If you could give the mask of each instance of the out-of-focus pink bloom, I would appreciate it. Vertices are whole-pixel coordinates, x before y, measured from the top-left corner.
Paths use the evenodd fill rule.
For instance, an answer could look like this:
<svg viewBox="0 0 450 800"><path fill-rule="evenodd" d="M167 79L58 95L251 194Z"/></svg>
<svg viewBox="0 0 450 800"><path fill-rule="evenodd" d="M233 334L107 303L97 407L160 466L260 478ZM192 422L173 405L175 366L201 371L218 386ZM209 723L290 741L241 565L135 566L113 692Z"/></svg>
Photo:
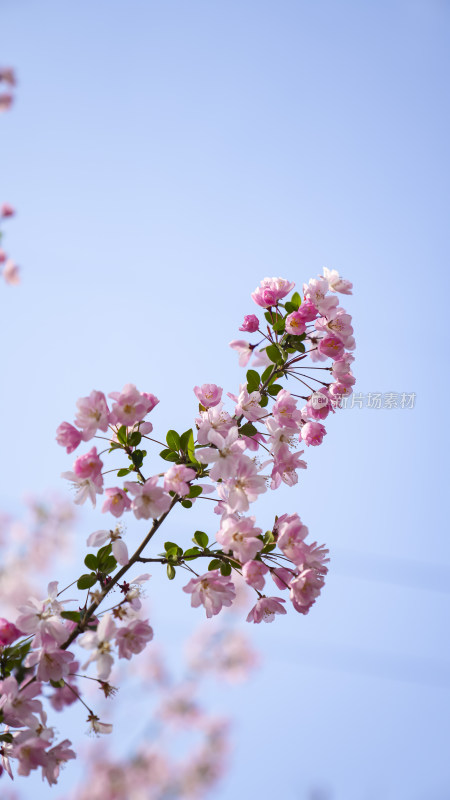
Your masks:
<svg viewBox="0 0 450 800"><path fill-rule="evenodd" d="M9 621L4 618L0 618L0 647L4 647L9 645L22 635L22 633L13 623Z"/></svg>
<svg viewBox="0 0 450 800"><path fill-rule="evenodd" d="M80 456L75 460L73 469L76 475L80 478L89 478L93 481L96 481L101 474L103 463L97 453L96 447L93 447L89 452Z"/></svg>
<svg viewBox="0 0 450 800"><path fill-rule="evenodd" d="M21 281L20 276L20 270L19 268L12 259L8 259L6 262L2 272L2 275L6 283L10 285L15 286L19 285Z"/></svg>
<svg viewBox="0 0 450 800"><path fill-rule="evenodd" d="M256 554L262 549L263 543L257 537L262 533L262 529L254 527L255 517L236 519L232 517L226 517L222 522L221 528L216 534L216 539L222 546L226 550L231 550L234 556L243 564L255 558Z"/></svg>
<svg viewBox="0 0 450 800"><path fill-rule="evenodd" d="M124 486L134 497L132 501L132 509L137 519L147 519L151 518L155 519L166 512L169 508L171 503L171 498L163 489L157 485L158 480L158 476L153 476L146 481L143 485L131 482L125 482Z"/></svg>
<svg viewBox="0 0 450 800"><path fill-rule="evenodd" d="M250 315L245 315L244 320L242 326L238 328L241 331L252 333L257 331L259 327L259 320L257 316L253 314L248 314Z"/></svg>
<svg viewBox="0 0 450 800"><path fill-rule="evenodd" d="M300 311L294 311L287 316L285 324L285 329L288 334L295 335L300 335L304 333L306 329L306 324L303 315L298 312Z"/></svg>
<svg viewBox="0 0 450 800"><path fill-rule="evenodd" d="M341 278L339 274L336 270L331 270L331 271L324 267L323 270L324 276L328 282L330 290L334 292L338 292L344 294L351 295L352 293L353 284L349 281Z"/></svg>
<svg viewBox="0 0 450 800"><path fill-rule="evenodd" d="M304 451L296 453L290 453L289 449L287 445L282 445L275 457L273 469L271 475L271 489L277 489L280 485L282 481L291 487L298 482L297 468L306 469L306 462L300 458Z"/></svg>
<svg viewBox="0 0 450 800"><path fill-rule="evenodd" d="M98 429L106 432L108 430L109 416L109 411L104 393L99 391L94 390L88 397L80 398L77 402L78 413L75 419L75 423L82 431L82 437L85 442L93 437Z"/></svg>
<svg viewBox="0 0 450 800"><path fill-rule="evenodd" d="M129 558L128 551L127 547L125 543L121 538L117 538L112 541L112 553L118 563L122 566L124 566L129 563Z"/></svg>
<svg viewBox="0 0 450 800"><path fill-rule="evenodd" d="M55 785L59 776L61 765L66 763L70 759L75 759L77 754L70 748L71 742L67 738L46 752L45 764L42 767L42 777L47 779L49 785Z"/></svg>
<svg viewBox="0 0 450 800"><path fill-rule="evenodd" d="M3 112L9 110L13 102L13 97L11 94L3 93L4 94L0 94L0 112Z"/></svg>
<svg viewBox="0 0 450 800"><path fill-rule="evenodd" d="M321 444L323 440L324 435L327 433L325 427L321 423L312 421L314 422L308 422L304 424L301 430L301 437L309 447L311 445L316 446Z"/></svg>
<svg viewBox="0 0 450 800"><path fill-rule="evenodd" d="M97 672L99 680L107 680L110 674L113 663L113 657L110 652L111 648L109 642L113 638L116 631L116 627L110 613L103 616L98 625L96 631L89 631L85 633L79 638L78 643L83 647L94 651L82 667L84 670L92 661L97 661Z"/></svg>
<svg viewBox="0 0 450 800"><path fill-rule="evenodd" d="M241 456L246 447L245 442L239 438L239 430L235 425L228 433L225 438L215 431L210 431L208 438L211 444L216 446L213 448L203 448L196 451L196 458L201 464L215 463L210 472L210 476L212 480L217 481L221 479L225 480L232 477L235 471Z"/></svg>
<svg viewBox="0 0 450 800"><path fill-rule="evenodd" d="M113 392L108 395L116 401L112 407L110 418L110 423L118 425L124 425L130 427L144 418L155 405L153 395L148 395L139 392L133 384L126 384L121 392Z"/></svg>
<svg viewBox="0 0 450 800"><path fill-rule="evenodd" d="M7 68L0 68L0 82L3 81L12 87L16 86L16 77L13 68Z"/></svg>
<svg viewBox="0 0 450 800"><path fill-rule="evenodd" d="M254 391L249 394L245 383L240 386L240 391L235 409L235 413L237 417L243 415L248 421L255 421L266 415L267 412L259 405L261 399L261 395L259 391Z"/></svg>
<svg viewBox="0 0 450 800"><path fill-rule="evenodd" d="M203 384L201 387L197 386L194 387L194 393L201 404L206 408L210 408L216 406L220 403L222 397L223 389L215 384Z"/></svg>
<svg viewBox="0 0 450 800"><path fill-rule="evenodd" d="M111 536L111 530L98 530L89 535L86 543L88 547L98 547L103 545Z"/></svg>
<svg viewBox="0 0 450 800"><path fill-rule="evenodd" d="M9 204L8 203L4 203L1 207L0 212L0 216L4 218L12 217L15 213L15 209Z"/></svg>
<svg viewBox="0 0 450 800"><path fill-rule="evenodd" d="M249 508L249 503L254 502L257 498L259 494L266 492L267 488L265 478L258 474L256 466L251 459L243 455L240 459L237 466L235 475L225 483L229 493L228 500L228 507L231 512L246 512Z"/></svg>
<svg viewBox="0 0 450 800"><path fill-rule="evenodd" d="M190 487L188 481L192 481L196 476L196 471L183 465L174 465L165 473L164 480L164 488L167 492L174 491L179 496L184 496L188 494L190 490Z"/></svg>
<svg viewBox="0 0 450 800"><path fill-rule="evenodd" d="M4 263L6 261L7 257L7 256L6 252L2 249L0 247L0 264Z"/></svg>
<svg viewBox="0 0 450 800"><path fill-rule="evenodd" d="M251 560L246 562L243 566L242 572L244 579L248 585L252 586L255 589L260 591L264 588L265 582L264 576L268 571L268 567L261 561Z"/></svg>
<svg viewBox="0 0 450 800"><path fill-rule="evenodd" d="M65 679L65 685L54 689L53 693L49 696L49 700L53 708L57 711L61 711L64 707L72 704L78 700L77 694L73 690L77 691L77 687L74 674L78 672L80 666L78 661L72 661L69 674ZM72 686L72 690L68 688Z"/></svg>
<svg viewBox="0 0 450 800"><path fill-rule="evenodd" d="M126 626L119 628L116 634L115 641L118 648L118 652L119 658L131 659L132 655L137 654L143 650L148 642L152 640L153 636L153 631L148 622L139 619L135 619Z"/></svg>
<svg viewBox="0 0 450 800"><path fill-rule="evenodd" d="M146 421L145 422L141 422L139 426L139 431L142 435L146 435L152 432L153 428L152 422Z"/></svg>
<svg viewBox="0 0 450 800"><path fill-rule="evenodd" d="M252 367L266 367L272 364L265 348L264 349L255 351L254 356L252 362Z"/></svg>
<svg viewBox="0 0 450 800"><path fill-rule="evenodd" d="M278 394L272 410L273 417L281 427L288 428L294 430L298 430L302 419L301 411L297 409L295 398L286 390L282 389Z"/></svg>
<svg viewBox="0 0 450 800"><path fill-rule="evenodd" d="M57 429L56 434L56 440L59 445L65 447L68 455L75 450L79 445L82 439L82 435L81 432L68 422L62 422Z"/></svg>
<svg viewBox="0 0 450 800"><path fill-rule="evenodd" d="M40 700L32 699L41 693L41 684L36 682L32 684L26 682L19 687L15 676L10 676L0 682L0 709L3 713L3 722L14 727L20 727L24 725L37 726L39 722L35 714L39 714L41 721L45 720L42 704Z"/></svg>
<svg viewBox="0 0 450 800"><path fill-rule="evenodd" d="M219 613L223 606L230 606L235 598L236 592L233 582L226 577L221 575L218 570L212 570L201 576L191 579L187 585L182 590L187 593L191 593L191 606L196 607L203 605L206 611L206 616L209 618Z"/></svg>
<svg viewBox="0 0 450 800"><path fill-rule="evenodd" d="M239 356L239 365L243 367L247 365L252 353L253 349L249 343L244 340L234 340L229 343L229 345L232 349L236 350Z"/></svg>
<svg viewBox="0 0 450 800"><path fill-rule="evenodd" d="M247 617L248 622L260 623L262 621L268 623L273 622L276 614L286 614L286 610L281 604L285 602L282 598L272 597L262 597L257 602L250 612Z"/></svg>
<svg viewBox="0 0 450 800"><path fill-rule="evenodd" d="M282 278L266 278L261 281L260 285L251 295L251 296L255 303L261 307L266 308L276 305L280 299L284 297L295 287L295 283Z"/></svg>
<svg viewBox="0 0 450 800"><path fill-rule="evenodd" d="M339 358L343 354L344 350L344 346L341 340L336 336L326 336L320 340L318 345L318 349L321 354L334 359Z"/></svg>
<svg viewBox="0 0 450 800"><path fill-rule="evenodd" d="M332 406L328 390L324 387L323 387L312 394L308 400L306 406L306 412L307 416L317 420L326 418L332 409Z"/></svg>

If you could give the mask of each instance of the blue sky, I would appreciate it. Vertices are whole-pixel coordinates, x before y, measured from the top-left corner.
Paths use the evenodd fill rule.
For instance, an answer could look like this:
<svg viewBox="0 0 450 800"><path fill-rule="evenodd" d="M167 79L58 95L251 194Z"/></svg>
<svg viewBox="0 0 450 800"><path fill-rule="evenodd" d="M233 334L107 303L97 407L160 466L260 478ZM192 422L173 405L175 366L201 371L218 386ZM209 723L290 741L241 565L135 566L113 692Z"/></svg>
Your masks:
<svg viewBox="0 0 450 800"><path fill-rule="evenodd" d="M449 360L444 325L447 309L450 117L448 99L450 4L445 0L336 1L146 2L112 0L71 4L0 0L0 63L16 66L19 78L15 108L0 120L0 199L18 207L18 216L8 224L4 244L24 269L21 289L2 288L3 391L0 397L4 467L0 495L3 509L15 511L25 491L65 486L59 476L72 462L54 442L55 426L73 416L76 399L95 388L113 392L129 381L161 398L154 419L160 431L189 427L196 407L192 386L209 381L235 392L242 374L227 342L236 337L244 314L253 312L250 294L265 275L282 275L301 284L328 266L354 282L354 295L342 303L353 314L357 343L355 371L359 392L416 392L414 410L346 409L330 421L324 446L307 452L309 468L296 487L263 497L257 517L298 510L314 537L329 544L333 557L326 591L307 618L292 615L249 631L265 656L263 670L227 703L237 718L234 769L216 796L220 800L245 796L307 799L312 786L329 787L334 800L444 800L450 794L450 768L447 756L450 660L447 638L450 562L446 506L448 433L445 420L449 383L441 366ZM156 613L160 634L170 641L194 616L177 584L159 586L165 603ZM102 515L86 514L86 526L100 527Z"/></svg>

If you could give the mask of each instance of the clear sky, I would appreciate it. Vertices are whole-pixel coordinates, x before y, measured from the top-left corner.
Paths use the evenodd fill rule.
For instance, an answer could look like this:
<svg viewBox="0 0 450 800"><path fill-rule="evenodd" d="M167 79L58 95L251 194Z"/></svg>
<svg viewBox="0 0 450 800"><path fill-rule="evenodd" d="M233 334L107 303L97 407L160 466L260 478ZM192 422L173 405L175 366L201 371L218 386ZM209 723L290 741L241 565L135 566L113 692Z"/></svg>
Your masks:
<svg viewBox="0 0 450 800"><path fill-rule="evenodd" d="M280 275L301 284L328 266L354 282L354 295L342 303L353 314L357 343L355 371L359 392L416 393L414 409L345 409L329 422L325 444L307 453L309 467L297 486L263 497L258 515L298 511L314 537L329 544L333 558L325 592L306 619L295 614L249 631L265 656L263 669L228 705L237 720L234 768L215 797L222 800L250 797L308 800L312 787L322 787L335 800L448 800L450 793L449 731L450 657L447 632L450 597L450 553L446 500L448 493L448 377L441 367L448 362L447 309L450 114L448 97L450 10L449 0L203 0L78 0L77 4L43 0L0 0L0 64L15 66L20 80L14 109L0 120L0 200L16 205L19 215L7 225L4 245L23 267L23 285L18 289L1 286L2 391L0 397L3 472L0 493L2 509L16 511L25 490L66 489L58 475L72 463L53 439L59 421L73 418L76 399L97 388L109 393L129 381L161 398L153 420L160 429L189 427L196 408L192 385L213 381L234 392L242 375L227 342L237 337L243 315L253 311L250 295L263 276ZM164 606L155 613L155 631L170 641L193 616L177 580L169 593L161 584ZM89 530L102 526L101 514L85 514Z"/></svg>

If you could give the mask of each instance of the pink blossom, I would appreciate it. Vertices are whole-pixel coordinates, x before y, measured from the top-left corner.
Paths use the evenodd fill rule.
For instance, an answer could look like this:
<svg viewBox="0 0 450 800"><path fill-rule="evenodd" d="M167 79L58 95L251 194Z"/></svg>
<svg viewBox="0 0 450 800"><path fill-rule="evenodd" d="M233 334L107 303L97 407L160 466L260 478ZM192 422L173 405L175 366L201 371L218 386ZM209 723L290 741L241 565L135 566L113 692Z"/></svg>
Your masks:
<svg viewBox="0 0 450 800"><path fill-rule="evenodd" d="M350 315L345 312L342 308L332 309L328 317L323 317L315 321L316 329L326 334L330 334L340 339L344 346L345 347L352 342L353 336L353 328L351 324L352 319Z"/></svg>
<svg viewBox="0 0 450 800"><path fill-rule="evenodd" d="M69 739L65 739L57 745L46 752L45 764L42 767L42 777L47 779L49 785L55 785L59 776L61 763L62 764L66 763L69 759L76 759L76 754L70 747L71 743Z"/></svg>
<svg viewBox="0 0 450 800"><path fill-rule="evenodd" d="M243 518L237 520L232 517L226 517L222 522L221 528L216 534L216 539L222 546L226 550L231 550L234 556L243 564L254 559L256 555L263 547L261 540L257 538L262 532L262 529L254 527L255 517Z"/></svg>
<svg viewBox="0 0 450 800"><path fill-rule="evenodd" d="M254 357L252 363L252 367L266 367L272 364L265 348L261 350L256 350L254 353Z"/></svg>
<svg viewBox="0 0 450 800"><path fill-rule="evenodd" d="M112 513L116 518L120 517L123 513L131 508L131 503L126 493L120 487L114 487L105 489L106 500L103 505L102 510L103 513L108 512Z"/></svg>
<svg viewBox="0 0 450 800"><path fill-rule="evenodd" d="M262 561L250 560L243 565L242 572L245 582L253 588L260 591L264 588L265 582L264 575L268 572L268 568ZM262 545L261 541L259 545Z"/></svg>
<svg viewBox="0 0 450 800"><path fill-rule="evenodd" d="M2 275L6 283L10 285L15 286L19 285L21 281L20 278L20 271L18 266L10 259L8 259L2 271Z"/></svg>
<svg viewBox="0 0 450 800"><path fill-rule="evenodd" d="M81 432L68 422L62 422L57 429L56 434L56 440L58 444L66 448L66 452L69 454L75 450L79 445L82 439L82 435Z"/></svg>
<svg viewBox="0 0 450 800"><path fill-rule="evenodd" d="M146 398L148 409L147 413L150 413L160 401L159 400L154 394L146 392L142 392L142 396Z"/></svg>
<svg viewBox="0 0 450 800"><path fill-rule="evenodd" d="M68 630L58 615L62 609L61 604L49 602L49 599L43 600L38 600L34 598L30 598L27 604L19 607L20 615L17 620L17 625L24 634L35 636L33 644L37 646L48 643L56 643L60 646L66 639L68 634Z"/></svg>
<svg viewBox="0 0 450 800"><path fill-rule="evenodd" d="M332 408L331 402L328 390L324 387L323 387L312 394L308 400L306 406L306 415L316 420L325 419Z"/></svg>
<svg viewBox="0 0 450 800"><path fill-rule="evenodd" d="M266 415L266 411L259 405L261 399L261 395L259 391L254 391L249 394L245 383L240 386L240 391L235 409L235 413L237 417L243 415L248 421L255 421Z"/></svg>
<svg viewBox="0 0 450 800"><path fill-rule="evenodd" d="M215 448L203 448L196 451L196 457L199 462L203 464L214 463L214 467L210 470L210 476L212 480L217 481L221 479L225 480L232 477L235 471L241 456L246 447L244 441L239 438L239 430L237 426L233 426L225 437L221 436L217 431L210 431L208 438Z"/></svg>
<svg viewBox="0 0 450 800"><path fill-rule="evenodd" d="M314 570L310 569L306 569L298 575L295 579L291 581L290 588L290 598L296 611L303 614L307 614L319 595L324 584L323 577Z"/></svg>
<svg viewBox="0 0 450 800"><path fill-rule="evenodd" d="M98 456L96 447L94 447L87 453L80 456L75 460L73 469L78 478L89 478L100 485L103 482L98 480L103 466L103 463Z"/></svg>
<svg viewBox="0 0 450 800"><path fill-rule="evenodd" d="M257 331L259 327L259 320L257 316L253 314L248 314L250 315L245 315L243 323L239 330L246 332L252 333Z"/></svg>
<svg viewBox="0 0 450 800"><path fill-rule="evenodd" d="M204 445L209 445L209 435L211 431L217 431L221 436L225 437L230 429L236 426L236 423L227 412L223 411L223 405L221 402L218 406L208 409L204 412L201 412L201 416L195 420L198 427L197 438L199 444Z"/></svg>
<svg viewBox="0 0 450 800"><path fill-rule="evenodd" d="M17 771L19 775L28 776L32 770L37 769L39 766L44 767L46 763L46 755L45 751L48 743L45 739L37 737L32 731L23 731L20 740L17 736L13 746L13 756L19 760L19 765Z"/></svg>
<svg viewBox="0 0 450 800"><path fill-rule="evenodd" d="M83 440L87 441L95 435L97 428L105 432L108 430L109 416L109 412L105 396L102 392L94 390L88 397L80 398L77 402L78 413L75 419L75 423L82 431Z"/></svg>
<svg viewBox="0 0 450 800"><path fill-rule="evenodd" d="M296 575L293 571L283 567L275 568L276 569L271 570L271 575L276 585L280 590L284 590L288 588L291 580Z"/></svg>
<svg viewBox="0 0 450 800"><path fill-rule="evenodd" d="M301 411L296 408L296 401L287 390L282 389L278 394L274 405L272 411L273 416L280 426L294 430L298 430L300 424L302 420L302 416Z"/></svg>
<svg viewBox="0 0 450 800"><path fill-rule="evenodd" d="M254 502L257 498L259 494L266 492L267 488L265 478L257 473L257 469L252 460L245 456L241 456L237 466L235 475L225 483L229 492L228 503L228 507L231 512L237 511L244 512L249 509L249 503Z"/></svg>
<svg viewBox="0 0 450 800"><path fill-rule="evenodd" d="M129 563L129 559L128 550L126 544L120 537L112 540L112 553L118 563L122 566L124 566Z"/></svg>
<svg viewBox="0 0 450 800"><path fill-rule="evenodd" d="M229 343L229 345L232 349L236 350L239 356L239 365L243 367L247 365L252 353L253 348L249 343L244 340L234 340Z"/></svg>
<svg viewBox="0 0 450 800"><path fill-rule="evenodd" d="M219 613L223 606L230 606L236 595L234 584L228 577L222 576L218 570L213 570L196 578L192 578L187 585L182 590L187 593L191 593L191 607L197 607L203 605L206 611L206 616L209 618Z"/></svg>
<svg viewBox="0 0 450 800"><path fill-rule="evenodd" d="M87 720L90 724L89 731L99 735L111 734L113 729L113 725L109 723L102 723L98 717L93 714L89 714Z"/></svg>
<svg viewBox="0 0 450 800"><path fill-rule="evenodd" d="M149 411L154 407L156 398L152 395L148 395L139 392L133 384L126 384L121 392L113 392L108 395L116 401L112 407L110 418L110 423L118 425L124 425L130 427L144 418Z"/></svg>
<svg viewBox="0 0 450 800"><path fill-rule="evenodd" d="M276 489L281 485L281 481L290 486L295 485L298 481L297 468L306 469L306 462L300 458L304 451L296 453L290 453L289 449L287 445L282 445L275 457L273 469L271 475L271 489Z"/></svg>
<svg viewBox="0 0 450 800"><path fill-rule="evenodd" d="M41 693L41 684L36 682L30 684L28 679L19 687L15 676L10 676L0 682L0 709L3 713L3 722L14 727L19 727L23 725L37 725L40 723L35 715L38 712L42 722L45 718L41 701L32 698Z"/></svg>
<svg viewBox="0 0 450 800"><path fill-rule="evenodd" d="M81 646L94 651L91 655L86 663L81 667L84 669L93 661L97 661L97 672L99 680L107 680L110 674L113 663L113 657L111 654L111 649L110 640L113 638L116 631L116 627L110 613L104 615L98 624L96 631L88 631L81 636L78 641Z"/></svg>
<svg viewBox="0 0 450 800"><path fill-rule="evenodd" d="M284 297L295 287L295 283L282 278L266 278L261 281L260 286L251 295L251 296L255 303L261 307L265 308L276 305L280 299Z"/></svg>
<svg viewBox="0 0 450 800"><path fill-rule="evenodd" d="M308 284L304 284L304 294L307 299L313 303L318 310L320 314L326 316L329 311L338 305L338 299L332 295L326 296L329 289L328 281L324 278L311 279Z"/></svg>
<svg viewBox="0 0 450 800"><path fill-rule="evenodd" d="M67 676L71 668L71 663L74 658L73 654L67 651L62 650L55 646L57 644L52 642L53 646L47 645L40 649L30 652L27 656L24 663L26 667L32 667L38 664L36 676L39 681L58 681Z"/></svg>
<svg viewBox="0 0 450 800"><path fill-rule="evenodd" d="M6 261L7 257L7 256L6 252L2 249L0 247L0 264L4 263Z"/></svg>
<svg viewBox="0 0 450 800"><path fill-rule="evenodd" d="M164 480L164 489L168 492L173 491L179 496L184 496L188 494L190 490L190 487L188 481L192 481L196 476L196 470L189 468L184 465L174 465L165 473Z"/></svg>
<svg viewBox="0 0 450 800"><path fill-rule="evenodd" d="M344 294L351 295L352 293L353 284L349 281L341 278L336 270L331 270L331 271L324 267L323 270L324 276L328 281L330 290L334 292L338 292Z"/></svg>
<svg viewBox="0 0 450 800"><path fill-rule="evenodd" d="M317 318L318 311L316 307L309 298L306 298L304 302L301 306L296 313L297 313L301 320L306 323L313 321Z"/></svg>
<svg viewBox="0 0 450 800"><path fill-rule="evenodd" d="M154 476L146 481L143 485L138 483L129 482L125 482L124 486L135 497L132 501L132 509L137 519L147 519L151 518L155 519L169 510L171 502L171 498L161 487L157 486L158 476Z"/></svg>
<svg viewBox="0 0 450 800"><path fill-rule="evenodd" d="M336 336L326 336L319 341L318 348L319 352L324 355L333 359L338 358L343 354L344 350L344 346L341 340Z"/></svg>
<svg viewBox="0 0 450 800"><path fill-rule="evenodd" d="M96 495L103 493L102 484L103 486L103 479L101 475L99 475L93 480L89 478L81 478L71 471L61 473L61 477L62 477L72 482L73 487L77 490L77 493L74 500L75 504L80 505L84 503L89 498L95 508L96 504Z"/></svg>
<svg viewBox="0 0 450 800"><path fill-rule="evenodd" d="M247 617L247 622L259 623L263 621L267 623L273 622L276 614L286 614L286 609L281 604L285 602L282 598L274 597L262 597L257 602L250 612Z"/></svg>
<svg viewBox="0 0 450 800"><path fill-rule="evenodd" d="M22 635L22 633L13 623L9 621L4 618L0 618L0 647L4 647L9 645Z"/></svg>
<svg viewBox="0 0 450 800"><path fill-rule="evenodd" d="M147 642L151 641L153 637L153 631L148 622L139 619L135 619L126 626L119 628L116 634L115 641L118 648L118 652L119 658L131 659L132 655L141 652L146 646Z"/></svg>
<svg viewBox="0 0 450 800"><path fill-rule="evenodd" d="M215 384L203 384L201 387L197 386L194 387L194 392L200 404L207 408L217 406L220 402L222 397L223 389Z"/></svg>
<svg viewBox="0 0 450 800"><path fill-rule="evenodd" d="M295 440L295 433L298 429L293 430L292 428L284 427L280 427L280 425L272 416L269 419L265 420L265 424L270 435L269 438L269 446L274 455L277 455L284 444L288 445L289 447L294 446Z"/></svg>
<svg viewBox="0 0 450 800"><path fill-rule="evenodd" d="M308 422L303 425L301 432L301 437L309 447L311 445L316 446L321 444L323 440L324 435L327 433L325 427L321 423L317 422Z"/></svg>
<svg viewBox="0 0 450 800"><path fill-rule="evenodd" d="M306 324L303 315L298 311L294 311L287 316L285 323L285 329L288 334L295 335L300 335L304 333L306 329Z"/></svg>
<svg viewBox="0 0 450 800"><path fill-rule="evenodd" d="M153 428L153 427L152 423L148 421L143 421L145 422L140 422L139 427L139 432L144 436L152 432Z"/></svg>
<svg viewBox="0 0 450 800"><path fill-rule="evenodd" d="M289 518L278 527L278 538L277 542L278 546L287 557L296 564L302 564L304 560L306 551L306 547L304 540L308 534L308 528L302 522L296 513Z"/></svg>
<svg viewBox="0 0 450 800"><path fill-rule="evenodd" d="M353 392L352 386L344 382L337 382L329 385L329 391L330 397L335 403L340 404L342 397L350 396Z"/></svg>
<svg viewBox="0 0 450 800"><path fill-rule="evenodd" d="M98 547L103 545L111 536L111 530L98 530L89 535L86 543L88 547Z"/></svg>

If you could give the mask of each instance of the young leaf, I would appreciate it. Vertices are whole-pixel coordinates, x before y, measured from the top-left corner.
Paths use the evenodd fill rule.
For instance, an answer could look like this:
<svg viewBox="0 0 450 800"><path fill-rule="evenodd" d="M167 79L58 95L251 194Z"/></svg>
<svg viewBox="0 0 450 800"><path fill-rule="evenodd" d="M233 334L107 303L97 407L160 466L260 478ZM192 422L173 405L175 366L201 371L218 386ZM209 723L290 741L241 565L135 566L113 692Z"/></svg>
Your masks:
<svg viewBox="0 0 450 800"><path fill-rule="evenodd" d="M180 451L180 437L177 432L173 430L169 430L167 434L166 439L168 446L172 451Z"/></svg>
<svg viewBox="0 0 450 800"><path fill-rule="evenodd" d="M269 345L266 349L267 354L270 360L274 363L278 364L283 362L283 358L281 353L279 349L276 345Z"/></svg>
<svg viewBox="0 0 450 800"><path fill-rule="evenodd" d="M227 562L222 562L220 569L222 575L224 576L228 576L230 575L232 570L231 565Z"/></svg>
<svg viewBox="0 0 450 800"><path fill-rule="evenodd" d="M138 431L133 431L128 437L128 444L133 447L135 447L139 445L142 439L142 434Z"/></svg>
<svg viewBox="0 0 450 800"><path fill-rule="evenodd" d="M249 393L259 390L260 381L260 377L258 372L251 369L246 372L247 384L247 389Z"/></svg>
<svg viewBox="0 0 450 800"><path fill-rule="evenodd" d="M98 565L98 563L97 556L91 553L87 554L84 560L84 564L91 570L96 570Z"/></svg>
<svg viewBox="0 0 450 800"><path fill-rule="evenodd" d="M169 580L173 580L175 577L176 573L175 569L172 564L167 564L167 576Z"/></svg>
<svg viewBox="0 0 450 800"><path fill-rule="evenodd" d="M190 487L190 489L189 493L187 497L189 498L193 498L197 497L201 494L203 490L201 486L197 485L194 485Z"/></svg>
<svg viewBox="0 0 450 800"><path fill-rule="evenodd" d="M208 571L211 571L217 569L221 569L222 565L222 561L218 559L214 559L209 563L208 567Z"/></svg>
<svg viewBox="0 0 450 800"><path fill-rule="evenodd" d="M257 429L256 428L251 422L247 422L239 428L239 432L241 435L248 436L253 436L257 433Z"/></svg>
<svg viewBox="0 0 450 800"><path fill-rule="evenodd" d="M186 499L181 501L181 505L185 508L191 508L193 504L192 503L190 500Z"/></svg>
<svg viewBox="0 0 450 800"><path fill-rule="evenodd" d="M78 579L77 584L78 589L82 590L91 588L97 581L96 573L92 572L89 574L84 574Z"/></svg>
<svg viewBox="0 0 450 800"><path fill-rule="evenodd" d="M192 429L190 429L186 431L180 436L180 449L187 453L189 445L192 439L192 444L193 442L193 433Z"/></svg>
<svg viewBox="0 0 450 800"><path fill-rule="evenodd" d="M127 475L132 471L132 467L128 468L125 468L119 469L117 473L117 477L123 477Z"/></svg>
<svg viewBox="0 0 450 800"><path fill-rule="evenodd" d="M127 432L126 428L123 424L118 430L117 433L117 438L120 443L124 445L126 445L127 441Z"/></svg>
<svg viewBox="0 0 450 800"><path fill-rule="evenodd" d="M295 306L296 310L300 307L301 303L301 297L298 292L296 292L292 295L290 303Z"/></svg>
<svg viewBox="0 0 450 800"><path fill-rule="evenodd" d="M277 384L274 383L269 386L267 390L270 395L277 395L279 391L281 391L283 387L281 385Z"/></svg>
<svg viewBox="0 0 450 800"><path fill-rule="evenodd" d="M183 555L183 558L195 558L199 555L201 551L197 547L193 547L186 550Z"/></svg>
<svg viewBox="0 0 450 800"><path fill-rule="evenodd" d="M68 619L74 622L79 622L81 618L81 616L80 612L76 611L62 611L61 613L61 617L65 619Z"/></svg>
<svg viewBox="0 0 450 800"><path fill-rule="evenodd" d="M160 455L164 460L174 462L178 461L179 455L178 457L178 453L174 452L173 451L168 449L165 449L160 452Z"/></svg>
<svg viewBox="0 0 450 800"><path fill-rule="evenodd" d="M194 543L199 545L202 548L206 548L208 544L209 540L209 538L206 533L205 533L201 531L196 531L193 538Z"/></svg>

